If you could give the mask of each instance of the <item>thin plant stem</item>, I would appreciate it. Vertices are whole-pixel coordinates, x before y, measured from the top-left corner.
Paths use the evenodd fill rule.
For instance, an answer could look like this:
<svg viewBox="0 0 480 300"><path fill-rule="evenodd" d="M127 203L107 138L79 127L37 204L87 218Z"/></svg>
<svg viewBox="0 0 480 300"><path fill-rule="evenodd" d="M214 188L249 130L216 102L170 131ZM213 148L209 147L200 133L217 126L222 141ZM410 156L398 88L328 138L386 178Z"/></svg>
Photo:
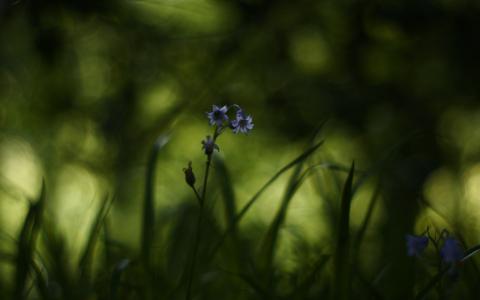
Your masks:
<svg viewBox="0 0 480 300"><path fill-rule="evenodd" d="M201 199L200 195L195 187L196 186L192 186L192 189L198 201L200 206L202 206L202 197Z"/></svg>
<svg viewBox="0 0 480 300"><path fill-rule="evenodd" d="M201 206L202 208L205 200L207 187L207 186L211 161L212 154L210 154L207 159L205 172L203 185L202 187L201 202Z"/></svg>
<svg viewBox="0 0 480 300"><path fill-rule="evenodd" d="M212 158L213 152L207 155L206 167L205 170L201 196L198 193L195 187L192 187L196 196L199 201L200 205L200 211L197 224L194 245L192 256L192 260L188 279L187 288L186 299L189 300L191 299L191 291L196 264L196 260L198 252L202 231L202 225L204 210L204 206L206 195L208 180ZM214 131L213 140L213 144L215 142L222 130L223 129L216 126Z"/></svg>
<svg viewBox="0 0 480 300"><path fill-rule="evenodd" d="M200 208L200 213L198 218L196 231L193 251L192 258L188 280L186 299L189 300L191 299L191 289L193 281L193 275L195 270L197 253L198 251L200 239L202 231L201 230L201 226L203 219L203 206L201 203Z"/></svg>

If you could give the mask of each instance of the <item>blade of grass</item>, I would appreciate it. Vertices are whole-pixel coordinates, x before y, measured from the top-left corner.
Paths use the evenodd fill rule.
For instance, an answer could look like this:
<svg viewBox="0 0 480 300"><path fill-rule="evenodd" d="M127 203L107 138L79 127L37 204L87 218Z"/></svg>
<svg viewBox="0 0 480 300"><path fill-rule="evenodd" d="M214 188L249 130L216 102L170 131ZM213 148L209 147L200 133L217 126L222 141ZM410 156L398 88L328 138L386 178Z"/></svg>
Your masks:
<svg viewBox="0 0 480 300"><path fill-rule="evenodd" d="M308 149L303 153L292 161L286 165L270 178L257 192L247 203L236 216L233 223L226 230L222 235L218 243L214 247L210 256L210 259L212 259L223 244L227 236L231 233L233 228L239 224L239 223L251 207L269 186L275 182L281 175L293 167L302 162L312 155L323 143L323 141L321 141L316 144Z"/></svg>
<svg viewBox="0 0 480 300"><path fill-rule="evenodd" d="M348 172L351 170L335 164L325 163L321 163L310 166L301 173L300 172L302 168L302 164L297 165L290 179L284 194L280 208L271 224L262 244L261 253L262 254L261 261L265 273L269 275L268 282L270 285L271 283L273 272L272 268L275 255L275 251L280 229L285 220L289 204L294 196L308 176L312 174L314 170L322 168L343 172L343 171Z"/></svg>
<svg viewBox="0 0 480 300"><path fill-rule="evenodd" d="M107 216L103 219L103 223L101 227L102 229L102 240L103 248L104 252L103 252L105 263L108 266L112 265L114 260L113 259L113 255L112 246L110 242L111 238L110 228L109 225L108 216Z"/></svg>
<svg viewBox="0 0 480 300"><path fill-rule="evenodd" d="M110 299L114 300L117 299L117 295L121 282L122 275L126 269L130 266L130 262L131 263L129 259L123 259L115 265L112 275L111 283L110 288Z"/></svg>
<svg viewBox="0 0 480 300"><path fill-rule="evenodd" d="M47 281L44 276L40 267L33 260L32 265L32 267L36 275L35 282L40 295L41 295L41 298L46 299L50 299L49 294Z"/></svg>
<svg viewBox="0 0 480 300"><path fill-rule="evenodd" d="M376 204L379 198L380 192L380 182L378 182L376 187L374 191L370 200L368 208L359 230L358 231L355 240L355 248L358 249L365 235L367 227L370 222Z"/></svg>
<svg viewBox="0 0 480 300"><path fill-rule="evenodd" d="M254 292L262 299L275 299L268 291L268 290L263 287L253 279L249 276L244 274L238 274L237 276L240 278L251 287Z"/></svg>
<svg viewBox="0 0 480 300"><path fill-rule="evenodd" d="M398 142L390 147L380 158L376 163L372 166L360 176L353 187L353 193L355 193L368 179L376 174L380 173L384 170L389 167L389 162L394 160L396 155L401 149L404 146L415 137L418 137L421 131L417 130L412 132L404 137L398 140Z"/></svg>
<svg viewBox="0 0 480 300"><path fill-rule="evenodd" d="M355 167L353 162L351 168L351 169L344 185L343 194L342 194L338 234L337 239L334 263L334 277L332 299L341 300L349 299L350 289L350 274L349 270L350 266L349 240L350 210L353 193L353 179Z"/></svg>
<svg viewBox="0 0 480 300"><path fill-rule="evenodd" d="M392 264L391 263L387 263L387 264L383 266L372 281L372 285L375 286L377 286L388 273L390 269Z"/></svg>
<svg viewBox="0 0 480 300"><path fill-rule="evenodd" d="M216 172L215 173L222 192L224 207L224 212L226 223L226 228L231 227L231 237L232 243L231 247L233 255L235 259L235 266L238 272L244 271L245 267L245 262L248 258L249 254L249 249L242 244L239 237L238 230L235 224L236 206L236 199L230 174L224 161L220 156L215 156L214 163Z"/></svg>
<svg viewBox="0 0 480 300"><path fill-rule="evenodd" d="M311 155L325 142L321 141L308 149L298 157L294 160L285 166L280 170L268 181L262 187L247 203L242 209L236 217L234 224L238 224L243 217L264 191L272 184L285 172L296 165L301 163L307 159Z"/></svg>
<svg viewBox="0 0 480 300"><path fill-rule="evenodd" d="M356 278L365 286L367 290L370 295L370 299L375 299L380 300L384 299L383 297L374 285L374 284L365 278L364 278L360 272L355 272Z"/></svg>
<svg viewBox="0 0 480 300"><path fill-rule="evenodd" d="M25 299L25 289L29 273L33 263L36 241L41 224L41 216L42 216L45 198L45 184L43 181L41 191L37 201L30 203L29 209L19 236L15 272L15 280L13 294L13 299Z"/></svg>
<svg viewBox="0 0 480 300"><path fill-rule="evenodd" d="M330 255L322 255L319 260L315 263L314 267L303 281L298 284L293 291L286 299L305 299L308 292L311 287L315 282L320 272L327 264L331 257Z"/></svg>
<svg viewBox="0 0 480 300"><path fill-rule="evenodd" d="M231 178L228 170L223 159L218 155L214 157L214 165L215 167L217 180L219 181L223 197L224 203L224 208L225 218L228 226L232 226L232 235L236 238L236 227L234 223L235 219L236 211L236 202L235 195Z"/></svg>
<svg viewBox="0 0 480 300"><path fill-rule="evenodd" d="M92 225L88 240L78 265L78 269L80 270L80 281L84 283L87 281L89 276L90 276L92 265L95 247L101 229L112 202L110 201L108 196L106 196L103 201L95 219Z"/></svg>
<svg viewBox="0 0 480 300"><path fill-rule="evenodd" d="M444 274L449 270L448 268L444 268L444 269L437 273L428 283L417 295L415 298L415 300L420 300L424 298L440 281L443 277Z"/></svg>
<svg viewBox="0 0 480 300"><path fill-rule="evenodd" d="M445 267L436 274L423 289L419 292L415 298L415 300L420 300L424 298L441 280L446 273L452 268L450 267ZM469 248L459 263L464 263L469 259L476 254L480 252L480 245L476 245L476 246Z"/></svg>
<svg viewBox="0 0 480 300"><path fill-rule="evenodd" d="M261 299L274 299L272 295L268 292L268 290L259 283L255 281L255 279L251 276L247 274L243 273L237 273L230 271L222 269L221 268L221 272L223 272L228 275L230 275L236 277L240 279L248 285L257 295Z"/></svg>
<svg viewBox="0 0 480 300"><path fill-rule="evenodd" d="M272 271L272 266L274 258L276 246L279 234L279 231L286 217L287 210L291 200L303 181L304 176L301 176L301 172L303 167L303 163L299 163L295 168L290 178L282 200L281 205L271 224L263 241L261 248L261 256L260 261L262 265L262 268L268 278L267 279L267 286L271 288L273 272Z"/></svg>
<svg viewBox="0 0 480 300"><path fill-rule="evenodd" d="M263 253L263 262L266 269L267 273L271 274L273 273L269 271L273 262L274 251L278 237L279 231L284 220L285 219L288 207L291 200L303 181L310 168L302 174L301 173L306 160L301 160L295 167L294 171L290 177L282 199L280 207L270 226L264 239L261 252ZM308 147L311 147L317 137L325 122L322 122L317 128L308 143Z"/></svg>
<svg viewBox="0 0 480 300"><path fill-rule="evenodd" d="M143 209L143 219L141 237L141 250L142 260L146 267L150 266L150 251L153 239L155 219L154 210L154 197L155 175L156 162L160 151L168 142L169 137L162 135L156 141L152 148L147 166L146 182L145 189L145 195Z"/></svg>
<svg viewBox="0 0 480 300"><path fill-rule="evenodd" d="M281 206L270 226L262 246L262 250L264 262L266 262L266 266L271 266L274 256L274 252L280 228L285 219L289 204L292 198L309 175L311 175L314 170L322 168L342 172L349 172L350 168L344 168L338 165L329 163L321 163L310 166L300 174L301 168L301 164L299 164L290 179L283 197Z"/></svg>
<svg viewBox="0 0 480 300"><path fill-rule="evenodd" d="M338 225L338 199L341 192L341 188L345 176L342 174L341 181L336 171L340 171L348 173L350 170L350 165L345 168L334 163L327 163L324 173L320 170L313 173L312 186L321 204L323 212L319 216L325 225L332 230ZM331 162L332 158L328 152L324 151L320 157L323 161L325 156L327 160ZM320 167L319 169L324 169L324 167ZM331 164L333 168L329 168ZM335 172L330 172L331 170Z"/></svg>

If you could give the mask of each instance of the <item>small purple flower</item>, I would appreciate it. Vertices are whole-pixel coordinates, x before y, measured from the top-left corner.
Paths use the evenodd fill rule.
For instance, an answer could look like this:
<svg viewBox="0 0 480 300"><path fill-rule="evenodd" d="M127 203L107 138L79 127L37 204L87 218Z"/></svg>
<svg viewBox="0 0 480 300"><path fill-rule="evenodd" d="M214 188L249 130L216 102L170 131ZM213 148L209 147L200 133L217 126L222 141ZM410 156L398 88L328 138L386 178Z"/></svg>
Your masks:
<svg viewBox="0 0 480 300"><path fill-rule="evenodd" d="M251 130L252 130L254 126L253 121L251 116L244 113L242 109L238 109L237 113L236 114L236 119L231 122L231 126L235 134L239 133L239 132L243 133L247 133Z"/></svg>
<svg viewBox="0 0 480 300"><path fill-rule="evenodd" d="M440 254L442 258L445 263L455 263L460 262L460 261L463 257L464 253L459 241L454 238L450 237L449 237L445 239L443 246L440 251Z"/></svg>
<svg viewBox="0 0 480 300"><path fill-rule="evenodd" d="M219 149L218 145L216 145L210 135L208 135L205 140L202 140L202 150L203 148L206 155L211 155L214 151L215 150L219 151Z"/></svg>
<svg viewBox="0 0 480 300"><path fill-rule="evenodd" d="M207 113L209 120L210 125L213 125L222 126L224 122L229 120L228 119L227 113L228 109L227 106L217 107L219 106L213 105L212 111Z"/></svg>
<svg viewBox="0 0 480 300"><path fill-rule="evenodd" d="M423 252L428 245L429 240L428 237L424 236L418 236L407 234L406 237L407 251L407 255L410 256L414 256L419 257Z"/></svg>

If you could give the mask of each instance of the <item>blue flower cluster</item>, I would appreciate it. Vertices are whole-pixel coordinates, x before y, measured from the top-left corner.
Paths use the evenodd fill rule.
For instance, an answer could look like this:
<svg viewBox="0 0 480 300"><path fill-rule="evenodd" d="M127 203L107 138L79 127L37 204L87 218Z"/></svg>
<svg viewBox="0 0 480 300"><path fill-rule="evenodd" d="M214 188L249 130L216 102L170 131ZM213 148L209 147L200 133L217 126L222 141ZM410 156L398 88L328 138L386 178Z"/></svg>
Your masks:
<svg viewBox="0 0 480 300"><path fill-rule="evenodd" d="M252 117L249 115L247 115L241 107L235 104L229 107L225 105L221 107L213 104L212 111L207 113L210 125L214 125L220 128L224 127L227 123L234 133L247 133L252 130L254 126ZM228 111L232 108L236 109L235 117L232 121L228 116Z"/></svg>
<svg viewBox="0 0 480 300"><path fill-rule="evenodd" d="M444 237L440 240L436 241L429 236L421 235L419 236L407 234L406 237L407 255L410 256L420 257L428 246L430 239L436 245L443 241L442 247L440 249L439 253L441 258L444 263L451 265L457 264L462 260L464 256L464 252L460 242L456 239L450 236Z"/></svg>
<svg viewBox="0 0 480 300"><path fill-rule="evenodd" d="M406 235L407 251L407 255L409 256L413 256L418 257L421 255L428 245L429 240L428 237L424 236L417 236L408 234Z"/></svg>
<svg viewBox="0 0 480 300"><path fill-rule="evenodd" d="M444 262L452 264L457 263L461 261L464 255L464 252L461 246L459 241L454 238L450 237L447 237L444 241L444 243L442 249L440 250L440 254Z"/></svg>
<svg viewBox="0 0 480 300"><path fill-rule="evenodd" d="M235 134L242 133L247 134L252 130L254 126L252 117L246 113L239 105L235 104L228 107L225 105L221 106L213 105L211 111L206 113L209 121L210 125L215 126L213 135L207 135L205 139L201 141L203 151L207 158L207 165L205 179L205 183L207 178L212 156L215 150L220 151L219 147L216 143L217 138L223 133L225 129L230 128ZM205 186L201 198L195 187L195 175L194 175L191 162L190 161L187 168L183 168L186 183L193 188L200 203L203 203L205 190ZM231 119L228 117L229 110L235 110L235 117Z"/></svg>

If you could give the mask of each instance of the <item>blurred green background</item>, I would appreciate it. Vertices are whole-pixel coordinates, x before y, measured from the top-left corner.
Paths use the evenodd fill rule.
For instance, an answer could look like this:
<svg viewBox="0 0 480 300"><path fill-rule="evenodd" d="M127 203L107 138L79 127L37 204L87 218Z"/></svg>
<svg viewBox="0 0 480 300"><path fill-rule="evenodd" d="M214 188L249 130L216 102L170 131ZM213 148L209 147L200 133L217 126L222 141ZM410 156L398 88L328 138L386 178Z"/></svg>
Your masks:
<svg viewBox="0 0 480 300"><path fill-rule="evenodd" d="M156 211L166 223L197 203L184 180L182 169L191 160L199 178L204 162L200 141L211 132L205 114L213 104L239 104L254 117L255 128L249 136L226 133L219 140L220 156L225 162L232 178L237 209L247 201L274 173L300 153L318 125L328 119L320 134L325 141L310 163L331 163L347 168L354 159L359 173L373 172L357 192L352 204L351 231L360 231L373 193L380 193L358 252L360 274L369 280L384 271L378 290L388 299L408 299L414 285L413 262L405 256L405 233L421 233L428 226L458 233L467 247L480 242L480 107L478 99L478 71L480 67L480 2L467 0L385 1L322 0L318 1L251 0L237 1L215 0L68 0L0 0L0 225L2 254L12 252L31 201L38 196L44 178L47 192L45 218L65 240L66 264L73 270L101 202L107 194L116 198L108 217L111 238L133 253L138 250L148 153L159 135L168 134L171 140L159 156L155 186ZM289 207L277 251L278 269L288 273L298 266L298 240L318 250L316 254L330 253L335 212L338 208L338 198L346 173L321 169L301 187ZM280 178L252 208L241 225L253 240L262 236L280 204L288 178ZM219 210L221 194L218 179L213 179L209 202L212 211ZM10 262L0 262L2 274L13 273ZM8 287L10 280L4 275L1 286ZM188 227L180 233L190 236ZM181 271L182 264L170 267ZM470 286L470 294L479 290Z"/></svg>

